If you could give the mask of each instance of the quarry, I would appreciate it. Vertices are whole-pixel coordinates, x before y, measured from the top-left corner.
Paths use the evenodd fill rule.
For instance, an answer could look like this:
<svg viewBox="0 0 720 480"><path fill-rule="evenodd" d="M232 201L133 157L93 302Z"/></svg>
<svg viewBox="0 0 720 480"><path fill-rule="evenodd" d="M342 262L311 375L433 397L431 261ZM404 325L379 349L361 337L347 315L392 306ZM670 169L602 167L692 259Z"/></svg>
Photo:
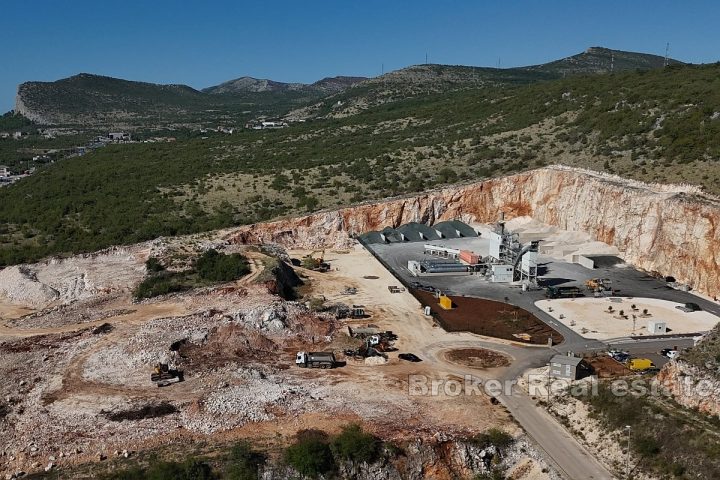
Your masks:
<svg viewBox="0 0 720 480"><path fill-rule="evenodd" d="M12 479L28 473L73 471L77 466L105 463L171 444L248 439L271 450L287 443L297 432L311 427L334 431L353 421L386 442L411 442L409 466L385 465L372 478L453 478L490 472L481 459L492 452L469 446L464 440L493 428L512 435L514 446L499 458L509 479L618 478L617 443L577 442L556 418L561 406L549 409L515 384L527 371L547 366L558 356L616 366L627 375L636 374L632 360L647 359L667 378L691 368L658 353L663 349L677 351L699 344L720 321L720 203L687 187L642 184L584 170L548 167L519 174L385 201L190 236L169 238L0 269L0 455L0 474ZM182 271L196 255L211 250L246 257L249 273L237 279L138 300L132 292L149 274L152 257L172 271ZM436 395L409 395L410 376L440 381L467 377L509 385L496 392L457 396L445 388ZM297 352L334 353L332 368L299 368ZM717 396L700 404L705 411L718 412ZM623 360L608 357L608 351L627 352ZM285 478L278 471L268 470L266 478ZM152 374L169 382L160 389Z"/></svg>

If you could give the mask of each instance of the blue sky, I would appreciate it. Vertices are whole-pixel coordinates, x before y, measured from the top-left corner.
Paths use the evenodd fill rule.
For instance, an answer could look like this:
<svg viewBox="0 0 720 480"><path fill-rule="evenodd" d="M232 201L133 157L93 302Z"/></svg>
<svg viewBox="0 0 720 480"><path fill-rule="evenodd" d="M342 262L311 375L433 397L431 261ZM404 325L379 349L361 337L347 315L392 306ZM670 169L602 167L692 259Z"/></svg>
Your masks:
<svg viewBox="0 0 720 480"><path fill-rule="evenodd" d="M75 0L4 0L0 6L0 44L3 52L0 73L0 112L13 108L16 84L30 80L54 80L83 72L161 83L184 83L199 89L245 75L282 81L312 82L326 76L343 75L378 76L384 63L385 71L424 62L426 52L431 63L496 66L499 58L502 67L536 64L578 53L593 45L663 55L667 41L673 58L696 63L719 61L720 29L720 3L709 1L678 2L664 1L423 1L358 0L354 1L208 1L125 0L118 2Z"/></svg>

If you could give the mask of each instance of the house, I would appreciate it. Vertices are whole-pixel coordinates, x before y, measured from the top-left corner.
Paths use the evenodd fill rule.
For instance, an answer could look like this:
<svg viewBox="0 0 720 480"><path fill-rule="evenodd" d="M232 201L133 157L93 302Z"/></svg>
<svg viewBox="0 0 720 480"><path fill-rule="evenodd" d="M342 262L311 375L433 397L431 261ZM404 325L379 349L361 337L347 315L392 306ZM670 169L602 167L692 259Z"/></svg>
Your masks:
<svg viewBox="0 0 720 480"><path fill-rule="evenodd" d="M0 178L6 178L10 176L10 172L7 166L0 166Z"/></svg>
<svg viewBox="0 0 720 480"><path fill-rule="evenodd" d="M582 358L568 355L555 355L550 361L550 369L549 376L556 378L576 380L584 377L591 373L591 368Z"/></svg>
<svg viewBox="0 0 720 480"><path fill-rule="evenodd" d="M108 134L108 138L112 141L119 142L124 141L128 141L132 140L130 134L123 132L111 132Z"/></svg>

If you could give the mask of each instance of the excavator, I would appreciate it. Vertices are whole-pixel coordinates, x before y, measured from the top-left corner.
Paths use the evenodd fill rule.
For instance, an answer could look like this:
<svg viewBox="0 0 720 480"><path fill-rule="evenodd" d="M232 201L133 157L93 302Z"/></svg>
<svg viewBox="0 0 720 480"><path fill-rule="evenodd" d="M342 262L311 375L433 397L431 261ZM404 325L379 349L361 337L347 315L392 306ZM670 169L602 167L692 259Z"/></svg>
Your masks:
<svg viewBox="0 0 720 480"><path fill-rule="evenodd" d="M609 296L613 295L612 282L610 279L603 279L597 278L588 280L585 283L587 289L593 292L595 297L604 296Z"/></svg>
<svg viewBox="0 0 720 480"><path fill-rule="evenodd" d="M181 382L184 380L184 376L183 372L175 369L170 369L168 363L158 363L154 365L151 375L151 381L156 383L157 387L164 387L172 384Z"/></svg>
<svg viewBox="0 0 720 480"><path fill-rule="evenodd" d="M303 256L302 266L311 270L322 272L328 272L330 265L324 261L324 257L325 249L318 251L314 251L304 257ZM319 254L319 256L315 257L316 254Z"/></svg>

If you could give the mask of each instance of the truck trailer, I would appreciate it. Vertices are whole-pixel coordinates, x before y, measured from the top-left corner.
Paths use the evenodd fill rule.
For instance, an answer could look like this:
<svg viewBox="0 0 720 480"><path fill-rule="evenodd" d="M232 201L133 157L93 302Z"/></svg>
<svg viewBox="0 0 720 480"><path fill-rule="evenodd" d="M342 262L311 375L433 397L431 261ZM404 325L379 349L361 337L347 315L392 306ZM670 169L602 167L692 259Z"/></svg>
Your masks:
<svg viewBox="0 0 720 480"><path fill-rule="evenodd" d="M327 369L336 367L336 360L333 352L306 352L298 352L296 356L296 365L303 368L320 368Z"/></svg>
<svg viewBox="0 0 720 480"><path fill-rule="evenodd" d="M546 298L573 298L583 296L582 290L580 288L573 286L562 286L560 287L552 286L547 288L545 294Z"/></svg>

